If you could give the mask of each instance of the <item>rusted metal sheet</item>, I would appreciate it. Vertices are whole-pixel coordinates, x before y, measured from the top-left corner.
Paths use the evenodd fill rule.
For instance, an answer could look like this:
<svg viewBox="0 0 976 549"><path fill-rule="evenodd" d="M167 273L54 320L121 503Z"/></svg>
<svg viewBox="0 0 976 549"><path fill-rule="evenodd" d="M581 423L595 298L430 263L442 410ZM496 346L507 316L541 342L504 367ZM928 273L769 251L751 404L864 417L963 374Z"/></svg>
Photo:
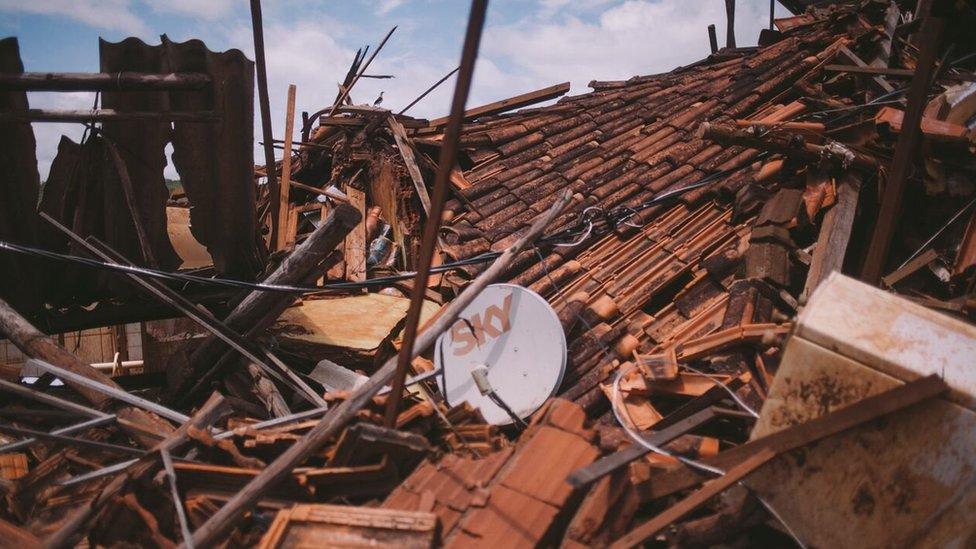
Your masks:
<svg viewBox="0 0 976 549"><path fill-rule="evenodd" d="M173 42L164 36L162 48L166 67L172 72L197 72L209 75L213 85L200 90L170 92L168 100L172 110L212 110L220 116L220 123L206 124L175 122L172 135L174 151L173 160L191 204L191 229L195 238L209 250L218 272L228 277L251 279L260 268L260 241L257 230L256 193L253 168L254 64L238 49L212 53L201 41Z"/></svg>
<svg viewBox="0 0 976 549"><path fill-rule="evenodd" d="M30 245L36 243L37 221L35 211L38 196L39 184L35 146L35 138L30 124L25 122L0 121L0 239ZM39 267L28 259L6 253L0 255L0 269L5 275L6 283L0 285L0 297L9 301L18 309L29 310L37 306L38 299L35 274ZM20 56L18 40L12 37L0 40L0 73L21 73L24 69ZM15 112L26 111L29 107L26 93L22 91L0 91L0 112Z"/></svg>

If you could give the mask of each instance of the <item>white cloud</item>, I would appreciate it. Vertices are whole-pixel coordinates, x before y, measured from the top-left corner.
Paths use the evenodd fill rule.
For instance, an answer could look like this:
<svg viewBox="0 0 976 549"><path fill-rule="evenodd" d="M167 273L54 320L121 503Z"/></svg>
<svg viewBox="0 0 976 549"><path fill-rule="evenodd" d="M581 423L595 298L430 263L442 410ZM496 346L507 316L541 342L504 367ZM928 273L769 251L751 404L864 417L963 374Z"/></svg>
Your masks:
<svg viewBox="0 0 976 549"><path fill-rule="evenodd" d="M246 8L243 1L237 2L231 0L144 0L155 11L161 13L170 13L178 15L199 18L207 20L215 20L230 14L235 5Z"/></svg>
<svg viewBox="0 0 976 549"><path fill-rule="evenodd" d="M635 75L662 72L702 58L709 54L706 26L714 23L724 37L724 3L715 0L691 2L679 0L663 0L656 2L629 0L606 9L595 18L567 14L557 18L545 17L541 11L539 17L527 17L515 23L488 28L484 40L483 52L500 63L512 67L511 71L534 78L540 86L570 80L576 86L581 86L593 79L624 79ZM738 3L736 31L738 45L754 44L760 29L768 17L768 3L759 0ZM548 0L542 9L560 4L560 0Z"/></svg>
<svg viewBox="0 0 976 549"><path fill-rule="evenodd" d="M0 11L36 14L52 16L60 16L75 20L90 26L101 29L122 31L131 34L146 34L148 30L146 24L133 12L130 0L0 0Z"/></svg>
<svg viewBox="0 0 976 549"><path fill-rule="evenodd" d="M377 12L381 15L385 15L398 7L404 3L404 0L382 0L377 8Z"/></svg>

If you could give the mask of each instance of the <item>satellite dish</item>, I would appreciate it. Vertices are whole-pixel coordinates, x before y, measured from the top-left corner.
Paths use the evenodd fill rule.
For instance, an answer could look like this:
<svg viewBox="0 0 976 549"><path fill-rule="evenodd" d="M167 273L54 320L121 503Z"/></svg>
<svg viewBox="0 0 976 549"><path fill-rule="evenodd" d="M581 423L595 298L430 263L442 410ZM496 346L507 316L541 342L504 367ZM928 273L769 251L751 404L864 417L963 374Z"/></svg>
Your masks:
<svg viewBox="0 0 976 549"><path fill-rule="evenodd" d="M458 320L438 338L434 353L436 366L442 370L441 388L448 405L453 406L466 401L479 409L490 424L505 425L514 423L508 413L480 391L471 371L487 367L486 377L495 393L516 415L523 419L527 418L558 390L564 375L567 356L565 334L554 310L541 296L523 287L512 284L494 284L486 287L477 298L463 310Z"/></svg>

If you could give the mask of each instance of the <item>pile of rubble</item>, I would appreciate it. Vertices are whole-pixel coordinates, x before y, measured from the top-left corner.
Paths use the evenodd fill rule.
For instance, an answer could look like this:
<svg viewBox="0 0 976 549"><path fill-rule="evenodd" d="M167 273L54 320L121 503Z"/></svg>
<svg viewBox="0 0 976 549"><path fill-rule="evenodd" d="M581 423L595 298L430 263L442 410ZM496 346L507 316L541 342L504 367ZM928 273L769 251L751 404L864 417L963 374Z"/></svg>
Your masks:
<svg viewBox="0 0 976 549"><path fill-rule="evenodd" d="M828 2L764 29L755 48L717 47L707 59L664 74L590 83L591 92L569 97L566 83L465 110L486 3L474 1L449 117L426 121L349 98L390 35L372 53L358 52L333 104L296 122L292 85L283 141L264 119L266 166L252 166L254 65L237 51L214 53L197 41L150 46L136 39L100 44L103 74L45 75L23 72L15 38L0 41L0 147L5 175L0 192L0 331L6 339L0 372L0 538L12 545L446 546L833 545L966 545L974 540L976 465L976 76L973 7L956 2ZM531 362L564 364L558 380L538 406L510 407L497 377L470 372L484 400L462 401L447 394L440 337L468 338L472 346L503 346L514 321L506 302L495 323L466 309L495 281L524 287L548 301L565 339L565 359L528 349ZM82 144L64 138L41 196L30 122L73 119L89 127ZM29 110L25 91L98 89L104 108L78 113ZM167 192L162 175L169 142L182 185ZM262 54L258 54L257 81L262 114L268 113ZM81 344L88 332L110 356Z"/></svg>

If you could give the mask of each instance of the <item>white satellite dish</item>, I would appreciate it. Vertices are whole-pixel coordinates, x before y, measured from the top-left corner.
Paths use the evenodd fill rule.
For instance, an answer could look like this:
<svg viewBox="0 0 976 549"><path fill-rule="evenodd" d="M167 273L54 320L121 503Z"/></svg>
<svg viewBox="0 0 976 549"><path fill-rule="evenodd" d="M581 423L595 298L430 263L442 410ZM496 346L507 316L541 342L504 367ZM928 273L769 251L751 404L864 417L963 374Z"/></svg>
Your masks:
<svg viewBox="0 0 976 549"><path fill-rule="evenodd" d="M564 375L567 356L565 334L555 312L541 296L523 287L512 284L495 284L487 286L478 297L464 309L452 327L438 338L434 353L436 366L443 371L440 381L442 391L448 404L454 406L466 401L479 409L490 424L503 425L514 423L509 414L479 390L472 373L476 369L487 368L486 376L496 395L521 419L527 418L558 390Z"/></svg>

